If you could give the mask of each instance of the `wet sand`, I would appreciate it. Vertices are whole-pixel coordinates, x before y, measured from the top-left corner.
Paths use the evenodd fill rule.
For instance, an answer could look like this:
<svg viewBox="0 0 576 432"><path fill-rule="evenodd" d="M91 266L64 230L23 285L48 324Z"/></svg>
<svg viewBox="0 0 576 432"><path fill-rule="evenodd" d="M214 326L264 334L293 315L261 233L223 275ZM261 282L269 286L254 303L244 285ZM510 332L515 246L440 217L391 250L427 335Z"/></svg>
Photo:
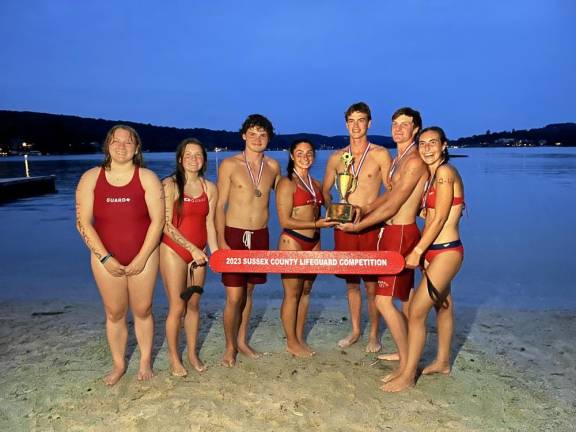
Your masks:
<svg viewBox="0 0 576 432"><path fill-rule="evenodd" d="M202 305L201 357L210 368L201 375L191 370L187 378L176 378L169 374L163 330L166 307L156 305L155 378L148 382L137 382L136 375L138 356L132 329L129 349L130 365L127 373L115 387L108 388L100 380L111 364L104 332L104 317L100 303L28 302L0 301L0 431L36 430L41 431L183 431L297 431L301 430L338 431L571 431L576 415L575 319L569 311L513 311L457 308L457 331L454 347L455 359L451 376L422 376L414 389L398 394L386 394L379 389L380 378L391 370L394 364L376 360L376 355L363 352L366 339L346 350L336 348L337 341L348 333L346 306L311 309L308 341L319 353L309 360L296 359L284 352L284 342L277 303L257 305L253 315L251 345L267 353L262 359L252 360L240 357L236 369L225 369L218 364L224 347L220 304ZM428 340L424 361L430 360L435 344L433 331ZM383 338L384 350L389 351L392 345L387 331Z"/></svg>

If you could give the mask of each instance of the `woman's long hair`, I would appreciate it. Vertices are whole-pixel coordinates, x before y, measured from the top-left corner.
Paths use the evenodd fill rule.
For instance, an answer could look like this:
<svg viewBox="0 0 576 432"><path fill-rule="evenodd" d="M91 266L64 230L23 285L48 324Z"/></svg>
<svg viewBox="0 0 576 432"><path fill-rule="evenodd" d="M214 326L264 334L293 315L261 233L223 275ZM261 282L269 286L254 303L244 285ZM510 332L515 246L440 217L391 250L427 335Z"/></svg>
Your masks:
<svg viewBox="0 0 576 432"><path fill-rule="evenodd" d="M105 156L105 158L101 166L106 169L109 169L111 165L111 157L109 148L110 144L113 140L114 134L118 129L123 129L129 132L136 146L135 153L132 160L134 164L139 167L144 167L144 162L142 152L142 143L140 138L138 134L135 129L129 126L121 124L119 124L112 127L108 132L106 136L103 149Z"/></svg>
<svg viewBox="0 0 576 432"><path fill-rule="evenodd" d="M176 150L176 170L170 175L176 184L178 192L178 196L176 206L176 212L177 216L176 221L176 226L179 226L181 220L182 208L184 200L184 189L186 182L186 175L182 160L187 144L193 144L199 146L201 149L204 161L202 166L198 174L201 177L203 177L207 167L207 153L203 144L198 140L194 138L185 138L178 146Z"/></svg>
<svg viewBox="0 0 576 432"><path fill-rule="evenodd" d="M287 176L291 181L293 177L294 167L294 162L293 160L294 152L298 144L302 143L306 143L310 145L310 146L315 157L315 148L311 141L304 139L299 139L294 141L293 141L289 149L289 152L292 157L289 158L287 166Z"/></svg>

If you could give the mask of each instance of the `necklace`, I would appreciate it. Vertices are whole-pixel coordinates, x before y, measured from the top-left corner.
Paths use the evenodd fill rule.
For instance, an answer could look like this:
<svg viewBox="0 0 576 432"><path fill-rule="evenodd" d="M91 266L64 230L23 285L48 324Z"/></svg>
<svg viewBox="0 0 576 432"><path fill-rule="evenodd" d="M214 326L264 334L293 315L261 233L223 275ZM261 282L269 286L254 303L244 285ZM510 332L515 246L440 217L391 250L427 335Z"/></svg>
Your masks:
<svg viewBox="0 0 576 432"><path fill-rule="evenodd" d="M245 151L243 151L243 155L244 161L251 179L252 183L254 187L254 193L256 197L260 197L262 196L262 192L260 191L258 187L260 183L262 175L264 163L264 156L262 156L260 163L259 171L258 176L256 180L248 162L246 156Z"/></svg>

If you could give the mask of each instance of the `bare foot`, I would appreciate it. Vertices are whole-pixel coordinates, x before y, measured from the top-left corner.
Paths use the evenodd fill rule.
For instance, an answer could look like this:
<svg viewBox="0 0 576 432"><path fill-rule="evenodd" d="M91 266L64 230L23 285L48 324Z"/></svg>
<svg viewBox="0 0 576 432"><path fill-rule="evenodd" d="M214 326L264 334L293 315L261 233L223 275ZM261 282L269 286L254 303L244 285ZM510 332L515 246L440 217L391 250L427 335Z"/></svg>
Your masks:
<svg viewBox="0 0 576 432"><path fill-rule="evenodd" d="M187 371L182 364L178 361L178 363L172 364L170 366L170 372L172 376L179 377L186 377L188 373L187 372Z"/></svg>
<svg viewBox="0 0 576 432"><path fill-rule="evenodd" d="M221 365L225 367L231 368L235 366L236 362L236 360L237 352L235 351L230 352L226 351L223 356L221 360Z"/></svg>
<svg viewBox="0 0 576 432"><path fill-rule="evenodd" d="M441 362L435 359L433 362L425 367L422 372L423 375L441 374L445 375L449 375L451 371L451 367L449 362Z"/></svg>
<svg viewBox="0 0 576 432"><path fill-rule="evenodd" d="M290 346L286 346L286 351L296 357L301 358L307 358L312 357L315 353L305 347L300 345L297 345L292 347Z"/></svg>
<svg viewBox="0 0 576 432"><path fill-rule="evenodd" d="M367 345L365 349L365 352L370 353L374 353L380 351L382 347L380 342L379 342L377 338L369 338L368 344Z"/></svg>
<svg viewBox="0 0 576 432"><path fill-rule="evenodd" d="M342 339L338 342L338 346L341 348L347 348L357 342L360 336L353 333L352 333L346 337Z"/></svg>
<svg viewBox="0 0 576 432"><path fill-rule="evenodd" d="M191 356L189 354L188 359L190 363L194 368L197 372L204 372L207 368L197 355Z"/></svg>
<svg viewBox="0 0 576 432"><path fill-rule="evenodd" d="M306 350L310 353L310 356L316 355L316 351L315 351L305 342L300 342L300 343L304 348Z"/></svg>
<svg viewBox="0 0 576 432"><path fill-rule="evenodd" d="M140 381L148 381L152 379L154 375L152 368L148 365L141 365L139 370L137 374L137 380Z"/></svg>
<svg viewBox="0 0 576 432"><path fill-rule="evenodd" d="M109 386L111 386L115 385L124 374L126 369L124 368L114 368L113 370L104 377L103 378L104 383Z"/></svg>
<svg viewBox="0 0 576 432"><path fill-rule="evenodd" d="M239 342L238 347L238 351L243 355L249 358L253 359L257 359L263 356L263 353L259 352L255 350L247 344L245 343L240 344Z"/></svg>
<svg viewBox="0 0 576 432"><path fill-rule="evenodd" d="M406 378L402 376L399 376L394 379L388 382L381 386L381 389L386 392L399 392L412 387L416 384L413 378Z"/></svg>
<svg viewBox="0 0 576 432"><path fill-rule="evenodd" d="M382 382L387 383L395 379L399 376L401 375L401 370L398 368L392 372L381 379Z"/></svg>
<svg viewBox="0 0 576 432"><path fill-rule="evenodd" d="M396 353L382 354L377 357L379 360L390 361L399 361L399 355L396 351Z"/></svg>

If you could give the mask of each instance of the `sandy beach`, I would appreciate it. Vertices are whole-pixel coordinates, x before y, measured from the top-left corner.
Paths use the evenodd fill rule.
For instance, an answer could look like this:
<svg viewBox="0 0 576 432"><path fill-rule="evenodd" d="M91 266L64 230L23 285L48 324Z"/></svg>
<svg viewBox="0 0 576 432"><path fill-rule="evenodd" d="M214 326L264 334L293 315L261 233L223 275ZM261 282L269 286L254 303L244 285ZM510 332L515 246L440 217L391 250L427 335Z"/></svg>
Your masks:
<svg viewBox="0 0 576 432"><path fill-rule="evenodd" d="M570 311L513 311L457 308L457 333L454 346L455 360L451 376L427 376L420 379L414 389L398 394L386 394L379 389L379 379L393 368L394 364L376 360L375 355L363 352L365 340L346 350L337 349L336 342L348 332L349 324L345 306L311 310L308 341L319 353L312 359L296 359L285 353L277 303L257 305L253 315L251 341L254 347L267 353L262 359L252 360L240 357L236 369L225 369L218 364L224 346L220 304L204 305L200 355L210 368L203 374L192 372L184 379L169 375L163 329L166 307L156 305L155 378L149 382L138 382L135 377L138 356L132 331L129 350L130 365L126 376L113 388L107 388L100 379L108 370L110 359L104 332L104 317L99 303L32 302L4 301L0 303L0 356L1 376L0 431L158 431L256 431L269 430L292 431L308 430L327 431L571 431L576 413L575 322ZM432 331L424 361L430 360L435 339ZM391 350L391 340L386 332L383 338L384 350Z"/></svg>

